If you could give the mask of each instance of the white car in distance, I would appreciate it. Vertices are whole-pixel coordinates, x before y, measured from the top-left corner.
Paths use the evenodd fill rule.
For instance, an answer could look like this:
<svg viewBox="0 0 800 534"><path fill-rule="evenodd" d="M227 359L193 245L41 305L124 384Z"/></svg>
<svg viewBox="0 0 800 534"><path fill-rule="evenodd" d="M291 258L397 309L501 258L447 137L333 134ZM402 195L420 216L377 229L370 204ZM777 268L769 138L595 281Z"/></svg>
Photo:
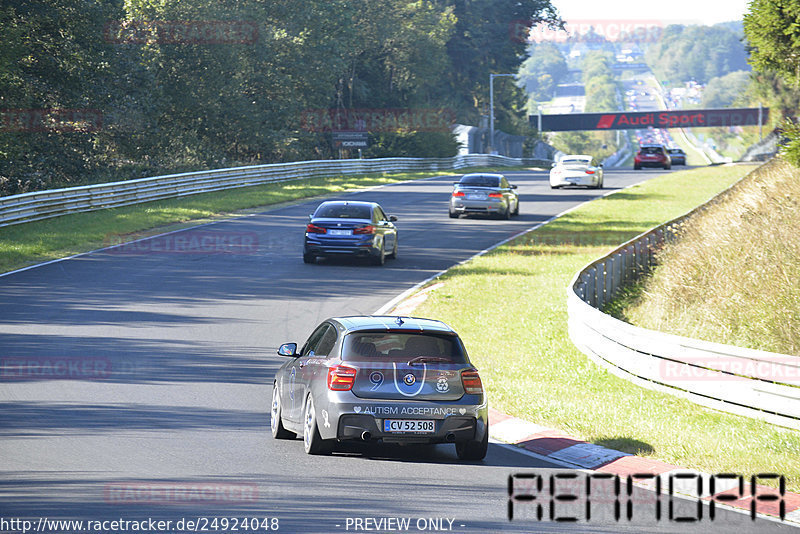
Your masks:
<svg viewBox="0 0 800 534"><path fill-rule="evenodd" d="M603 187L603 167L595 158L589 155L565 155L558 162L554 163L549 176L549 180L551 188L556 189L566 186L584 186L599 189Z"/></svg>

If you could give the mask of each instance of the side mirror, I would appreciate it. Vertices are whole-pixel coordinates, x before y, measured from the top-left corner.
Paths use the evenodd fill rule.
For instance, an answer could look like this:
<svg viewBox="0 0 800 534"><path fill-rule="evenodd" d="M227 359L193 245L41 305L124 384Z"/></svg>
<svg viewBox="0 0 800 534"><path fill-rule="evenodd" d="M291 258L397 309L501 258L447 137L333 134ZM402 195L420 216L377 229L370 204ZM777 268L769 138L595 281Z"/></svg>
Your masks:
<svg viewBox="0 0 800 534"><path fill-rule="evenodd" d="M313 218L313 214L309 214L308 216L309 220L312 220Z"/></svg>
<svg viewBox="0 0 800 534"><path fill-rule="evenodd" d="M399 219L395 216L391 215L390 217L389 215L389 221L391 222L395 222Z"/></svg>
<svg viewBox="0 0 800 534"><path fill-rule="evenodd" d="M513 189L517 189L517 185L511 184L510 183L510 188Z"/></svg>
<svg viewBox="0 0 800 534"><path fill-rule="evenodd" d="M296 357L297 343L285 343L280 346L277 353L282 356L292 357Z"/></svg>
<svg viewBox="0 0 800 534"><path fill-rule="evenodd" d="M556 162L552 162L554 163L551 163L551 168L552 168L556 167L557 163Z"/></svg>

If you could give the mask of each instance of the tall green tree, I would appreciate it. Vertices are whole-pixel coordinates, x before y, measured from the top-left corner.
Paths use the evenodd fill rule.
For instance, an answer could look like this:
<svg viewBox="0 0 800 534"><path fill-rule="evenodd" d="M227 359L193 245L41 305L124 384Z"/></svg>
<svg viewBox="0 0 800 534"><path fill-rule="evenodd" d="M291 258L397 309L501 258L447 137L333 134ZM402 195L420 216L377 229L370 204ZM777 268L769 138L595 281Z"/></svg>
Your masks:
<svg viewBox="0 0 800 534"><path fill-rule="evenodd" d="M798 111L798 98L800 91L800 22L800 0L752 0L748 14L744 18L744 29L749 45L749 61L759 73L754 88L756 92L767 93L774 104L778 104L780 113L788 119L781 125L789 141L783 152L793 164L800 166L800 129L795 122ZM775 113L770 121L776 121Z"/></svg>
<svg viewBox="0 0 800 534"><path fill-rule="evenodd" d="M750 3L749 12L744 15L744 29L749 45L749 61L754 68L762 72L774 71L791 83L800 86L800 0L754 0Z"/></svg>

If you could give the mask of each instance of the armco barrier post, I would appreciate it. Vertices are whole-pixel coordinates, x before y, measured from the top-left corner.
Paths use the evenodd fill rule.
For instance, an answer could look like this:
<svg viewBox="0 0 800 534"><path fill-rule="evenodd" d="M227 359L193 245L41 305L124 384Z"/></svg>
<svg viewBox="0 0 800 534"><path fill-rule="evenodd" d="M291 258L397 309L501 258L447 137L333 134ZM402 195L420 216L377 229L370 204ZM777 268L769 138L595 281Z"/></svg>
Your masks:
<svg viewBox="0 0 800 534"><path fill-rule="evenodd" d="M613 272L613 258L607 258L604 264L604 298L603 307L611 301L614 289Z"/></svg>
<svg viewBox="0 0 800 534"><path fill-rule="evenodd" d="M604 263L600 262L595 265L595 307L600 310L604 304L605 273Z"/></svg>
<svg viewBox="0 0 800 534"><path fill-rule="evenodd" d="M582 277L586 287L583 300L593 306L596 306L596 268L591 267L586 270Z"/></svg>

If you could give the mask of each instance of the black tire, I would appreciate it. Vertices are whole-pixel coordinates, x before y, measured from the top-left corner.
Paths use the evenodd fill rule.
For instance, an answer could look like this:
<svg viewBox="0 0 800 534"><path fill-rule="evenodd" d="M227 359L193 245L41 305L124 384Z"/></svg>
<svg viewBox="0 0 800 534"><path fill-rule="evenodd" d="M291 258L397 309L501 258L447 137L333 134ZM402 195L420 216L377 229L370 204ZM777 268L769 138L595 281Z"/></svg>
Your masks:
<svg viewBox="0 0 800 534"><path fill-rule="evenodd" d="M321 437L317 422L316 413L312 397L309 395L306 401L303 420L303 432L304 449L307 454L314 455L327 454L330 450L330 444L325 442Z"/></svg>
<svg viewBox="0 0 800 534"><path fill-rule="evenodd" d="M671 164L668 164L664 166L664 170L670 170L671 168Z"/></svg>
<svg viewBox="0 0 800 534"><path fill-rule="evenodd" d="M449 213L449 217L452 218L456 219L459 218L459 214L457 212L451 211Z"/></svg>
<svg viewBox="0 0 800 534"><path fill-rule="evenodd" d="M510 220L512 217L512 211L510 203L509 204L504 214L502 214L502 218L505 220Z"/></svg>
<svg viewBox="0 0 800 534"><path fill-rule="evenodd" d="M639 170L642 168L638 165L634 165L634 170Z"/></svg>
<svg viewBox="0 0 800 534"><path fill-rule="evenodd" d="M316 262L316 256L312 254L304 253L303 255L303 259L304 263L309 264L317 263Z"/></svg>
<svg viewBox="0 0 800 534"><path fill-rule="evenodd" d="M488 429L485 429L483 440L477 441L472 441L456 442L455 446L457 455L460 460L469 461L479 461L484 459L488 450Z"/></svg>
<svg viewBox="0 0 800 534"><path fill-rule="evenodd" d="M273 384L273 395L271 409L271 432L274 439L292 439L296 438L296 434L285 429L283 425L281 416L282 410L277 385Z"/></svg>
<svg viewBox="0 0 800 534"><path fill-rule="evenodd" d="M372 257L372 264L376 266L384 266L386 258L385 247L384 249L385 244L382 243L380 251L378 255Z"/></svg>
<svg viewBox="0 0 800 534"><path fill-rule="evenodd" d="M393 259L397 259L398 247L398 239L396 234L395 237L392 253L388 255L388 258Z"/></svg>
<svg viewBox="0 0 800 534"><path fill-rule="evenodd" d="M518 216L520 211L519 201L517 199L517 201L513 215Z"/></svg>

